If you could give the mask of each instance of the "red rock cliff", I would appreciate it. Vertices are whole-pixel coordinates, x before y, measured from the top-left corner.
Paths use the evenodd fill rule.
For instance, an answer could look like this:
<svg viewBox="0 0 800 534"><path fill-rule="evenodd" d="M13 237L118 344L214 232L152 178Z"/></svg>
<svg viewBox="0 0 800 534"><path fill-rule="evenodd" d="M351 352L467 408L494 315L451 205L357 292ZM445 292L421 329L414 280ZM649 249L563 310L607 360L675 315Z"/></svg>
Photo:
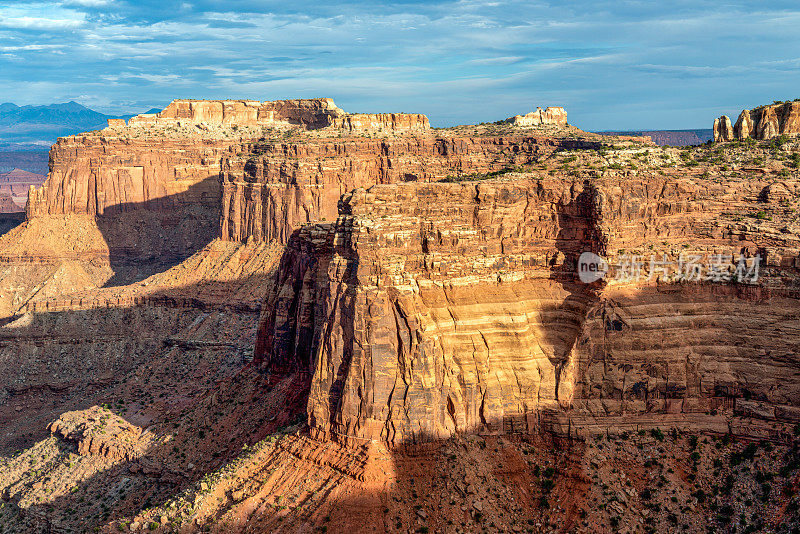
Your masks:
<svg viewBox="0 0 800 534"><path fill-rule="evenodd" d="M796 349L797 339L790 335L798 294L785 287L693 284L672 286L650 282L585 285L576 280L574 268L578 254L586 250L620 256L625 248L653 245L692 252L766 253L768 240L743 231L721 212L757 191L755 184L741 184L737 193L705 180L670 176L584 182L577 179L533 179L520 175L511 180L452 184L391 184L356 190L342 199L340 216L335 223L306 225L291 241L264 305L255 360L275 372L299 370L313 375L307 410L314 432L347 440L379 439L394 443L446 437L458 432L525 432L544 427L585 435L596 425L664 424L679 413L681 425L716 429L729 427L723 411L760 412L766 421L798 419L800 381L784 378L782 358ZM789 239L768 263L796 272L797 256ZM773 340L769 354L744 340L751 329L762 330ZM755 404L740 396L744 389Z"/></svg>
<svg viewBox="0 0 800 534"><path fill-rule="evenodd" d="M422 136L375 139L360 137L345 139L314 139L297 143L265 143L253 145L243 157L226 157L222 174L223 181L221 234L224 239L242 241L252 237L257 240L277 240L286 243L293 231L305 222L335 220L341 195L357 187L368 187L375 184L418 181L427 182L465 174L487 172L529 163L561 149L601 146L597 140L561 138L543 135L511 135L506 137L487 136L444 137Z"/></svg>

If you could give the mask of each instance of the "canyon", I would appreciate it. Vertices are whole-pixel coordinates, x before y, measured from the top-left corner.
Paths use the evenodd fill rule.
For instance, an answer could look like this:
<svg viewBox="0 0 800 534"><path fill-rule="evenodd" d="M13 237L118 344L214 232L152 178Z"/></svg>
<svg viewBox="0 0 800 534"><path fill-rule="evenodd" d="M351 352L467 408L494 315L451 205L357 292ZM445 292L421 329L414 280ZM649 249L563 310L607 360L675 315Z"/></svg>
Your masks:
<svg viewBox="0 0 800 534"><path fill-rule="evenodd" d="M46 176L30 172L15 168L8 172L4 173L0 173L0 194L4 200L4 206L0 208L0 212L4 213L23 212L29 190L31 186L36 187L40 186L45 181Z"/></svg>
<svg viewBox="0 0 800 534"><path fill-rule="evenodd" d="M796 497L800 410L800 320L800 178L795 162L800 145L793 124L796 102L757 108L731 126L727 117L715 121L715 141L756 140L681 149L655 146L649 138L591 134L567 123L564 108L549 108L491 123L437 129L421 114L348 114L326 99L174 101L161 112L110 122L103 130L62 138L51 148L49 178L28 194L25 222L0 237L0 531L67 531L93 527L106 531L529 531L673 531L705 532L706 523L726 528L733 514L718 513L735 495L769 527L800 524ZM590 283L580 281L583 253L599 255L614 269ZM762 499L765 472L777 489ZM754 469L739 470L744 457Z"/></svg>

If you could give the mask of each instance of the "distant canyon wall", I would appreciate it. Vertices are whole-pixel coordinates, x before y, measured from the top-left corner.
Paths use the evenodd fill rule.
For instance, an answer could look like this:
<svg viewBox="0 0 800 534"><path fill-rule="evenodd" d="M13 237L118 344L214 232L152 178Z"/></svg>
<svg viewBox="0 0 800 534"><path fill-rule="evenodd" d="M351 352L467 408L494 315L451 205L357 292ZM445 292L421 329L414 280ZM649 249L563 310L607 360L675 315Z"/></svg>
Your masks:
<svg viewBox="0 0 800 534"><path fill-rule="evenodd" d="M302 99L260 102L241 100L211 101L175 100L160 113L133 117L129 121L111 120L105 130L58 139L50 151L50 172L43 186L29 190L26 212L27 219L87 215L95 218L117 261L132 262L143 260L178 260L186 257L220 235L231 236L226 226L220 229L221 214L224 190L226 207L233 199L230 186L221 184L222 171L236 165L227 161L245 153L271 127L273 138L292 137L294 131L325 130L328 136L361 135L365 132L416 133L429 130L428 118L418 114L347 114L335 105L331 99ZM284 166L296 160L292 153L303 152L303 141L265 143L270 149L284 154ZM290 215L279 231L263 233L268 238L287 236L297 226ZM319 212L335 212L337 200L342 191L338 186ZM281 206L291 206L293 191L287 189L275 201ZM243 241L252 235L260 239L262 234L239 234L234 235Z"/></svg>
<svg viewBox="0 0 800 534"><path fill-rule="evenodd" d="M352 131L379 130L394 131L426 131L429 127L427 116L420 114L386 113L374 114L349 114L338 108L330 97L314 99L281 100L275 101L227 100L214 101L204 100L175 100L159 113L141 115L131 118L126 125L132 127L172 126L179 124L203 125L207 127L230 127L271 126L285 124L300 126L309 130L313 130L330 127ZM111 120L108 126L116 128L126 126L123 120Z"/></svg>
<svg viewBox="0 0 800 534"><path fill-rule="evenodd" d="M127 263L147 260L164 261L177 261L190 255L218 236L219 210L221 195L219 176L223 156L236 149L231 141L184 138L160 138L156 144L148 137L100 136L87 135L61 138L51 147L51 170L43 186L30 189L26 210L28 220L82 216L93 217L108 244L112 261Z"/></svg>

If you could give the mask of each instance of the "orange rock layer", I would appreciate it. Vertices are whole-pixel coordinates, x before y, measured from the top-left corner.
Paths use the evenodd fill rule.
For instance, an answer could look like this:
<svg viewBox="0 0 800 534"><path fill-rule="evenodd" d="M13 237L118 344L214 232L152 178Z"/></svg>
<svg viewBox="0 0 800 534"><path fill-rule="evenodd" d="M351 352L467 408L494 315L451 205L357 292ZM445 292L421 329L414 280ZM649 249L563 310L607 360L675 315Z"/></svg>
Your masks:
<svg viewBox="0 0 800 534"><path fill-rule="evenodd" d="M595 427L675 424L674 414L681 414L680 424L713 430L728 429L731 417L746 415L762 421L741 432L774 437L782 431L776 421L800 421L800 382L784 365L799 348L795 309L800 294L778 274L796 276L799 263L796 242L771 242L720 216L733 203L716 184L685 178L607 179L584 183L573 178L531 179L521 175L506 180L452 184L386 184L345 194L336 223L306 225L292 238L264 305L256 346L256 361L274 372L304 372L313 376L308 403L309 421L316 434L357 442L377 438L394 444L447 437L462 432L528 432L543 428L584 436ZM739 283L667 285L650 281L581 284L574 275L577 258L583 250L618 256L622 246L663 242L665 248L705 253L761 254L775 270L760 287ZM770 349L745 341L757 331L771 338Z"/></svg>
<svg viewBox="0 0 800 534"><path fill-rule="evenodd" d="M243 241L247 239L287 242L291 234L304 222L336 220L340 196L357 187L368 187L375 184L403 182L429 182L464 174L488 172L530 163L559 149L600 147L596 141L538 136L516 136L504 137L405 137L390 139L353 138L312 140L304 143L267 143L250 146L243 157L229 157L224 160L222 174L222 210L221 235L224 240Z"/></svg>

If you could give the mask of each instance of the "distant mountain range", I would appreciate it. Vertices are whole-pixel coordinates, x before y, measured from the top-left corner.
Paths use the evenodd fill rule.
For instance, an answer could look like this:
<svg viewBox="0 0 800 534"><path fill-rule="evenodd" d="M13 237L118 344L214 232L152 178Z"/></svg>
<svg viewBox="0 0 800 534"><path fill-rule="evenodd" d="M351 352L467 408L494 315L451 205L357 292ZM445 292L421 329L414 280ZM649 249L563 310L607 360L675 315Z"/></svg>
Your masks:
<svg viewBox="0 0 800 534"><path fill-rule="evenodd" d="M100 113L72 101L61 104L18 106L12 103L0 103L0 150L24 150L38 148L49 148L58 137L104 128L108 119L117 118L127 119L134 115L113 116ZM157 112L161 109L147 110L147 113Z"/></svg>
<svg viewBox="0 0 800 534"><path fill-rule="evenodd" d="M713 138L713 129L690 129L688 130L659 130L643 131L610 131L596 132L601 134L614 135L649 136L657 145L664 146L681 146L698 145L703 144Z"/></svg>

